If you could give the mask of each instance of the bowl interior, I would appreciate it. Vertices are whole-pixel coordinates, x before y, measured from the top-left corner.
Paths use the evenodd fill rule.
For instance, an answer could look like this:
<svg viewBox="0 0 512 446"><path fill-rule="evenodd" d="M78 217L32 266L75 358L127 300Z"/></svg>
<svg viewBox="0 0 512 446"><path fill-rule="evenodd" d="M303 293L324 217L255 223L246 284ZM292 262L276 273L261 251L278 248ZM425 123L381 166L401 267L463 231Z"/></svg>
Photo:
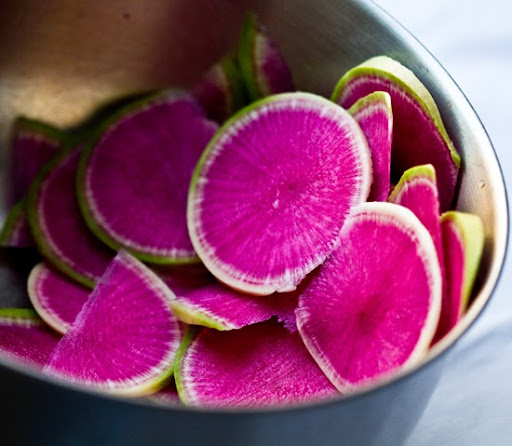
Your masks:
<svg viewBox="0 0 512 446"><path fill-rule="evenodd" d="M414 71L432 93L439 107L448 131L463 158L457 208L480 215L484 222L486 239L484 256L473 303L469 312L457 330L444 341L432 355L445 349L458 338L476 318L491 295L499 275L505 254L508 227L506 198L502 176L491 144L475 113L454 82L435 59L399 25L370 1L308 0L279 1L165 0L112 0L108 2L76 2L72 0L49 0L45 2L33 2L29 0L5 0L0 11L0 33L2 44L0 55L0 130L1 161L5 161L9 130L14 118L21 114L65 127L75 126L97 109L110 101L135 92L171 86L189 86L211 65L236 44L243 14L246 9L255 9L279 44L290 64L299 89L311 91L329 96L340 76L349 68L372 56L387 53ZM6 279L0 276L0 305L11 305L13 294L24 292L23 284ZM23 258L10 266L23 270Z"/></svg>

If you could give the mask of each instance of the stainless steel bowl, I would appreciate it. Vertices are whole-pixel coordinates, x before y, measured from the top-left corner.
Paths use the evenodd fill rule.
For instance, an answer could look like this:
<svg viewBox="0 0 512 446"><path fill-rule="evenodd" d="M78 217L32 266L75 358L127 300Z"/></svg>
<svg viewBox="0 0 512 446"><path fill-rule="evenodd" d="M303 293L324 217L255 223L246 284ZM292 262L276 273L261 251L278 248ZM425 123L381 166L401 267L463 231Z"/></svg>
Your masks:
<svg viewBox="0 0 512 446"><path fill-rule="evenodd" d="M503 178L490 141L470 104L440 64L404 29L369 0L266 0L256 1L218 0L112 0L105 2L66 0L3 0L0 15L0 141L4 157L8 131L14 117L22 114L68 127L76 125L98 107L127 93L168 86L189 86L237 41L243 12L248 8L256 10L281 46L291 66L299 88L329 95L339 77L350 67L374 55L388 54L412 69L433 93L447 128L463 158L457 209L479 214L484 221L486 238L484 256L471 308L456 330L435 347L422 364L366 392L329 402L295 408L252 411L214 411L161 407L143 401L127 401L79 390L21 368L0 358L0 424L5 444L134 444L311 445L401 445L418 420L442 371L444 354L479 316L493 292L503 264L508 234L508 211ZM25 279L30 262L25 251L0 250L0 305L9 306L25 302Z"/></svg>

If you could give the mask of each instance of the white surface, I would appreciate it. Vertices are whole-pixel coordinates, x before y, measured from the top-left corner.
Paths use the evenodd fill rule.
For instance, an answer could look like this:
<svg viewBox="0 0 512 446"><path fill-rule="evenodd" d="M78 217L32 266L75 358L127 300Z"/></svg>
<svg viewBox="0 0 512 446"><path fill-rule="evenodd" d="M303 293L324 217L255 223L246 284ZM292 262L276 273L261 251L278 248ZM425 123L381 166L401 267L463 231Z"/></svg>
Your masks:
<svg viewBox="0 0 512 446"><path fill-rule="evenodd" d="M444 66L458 84L476 110L488 132L495 148L506 179L507 191L512 180L512 0L486 0L478 2L459 0L431 0L419 3L400 0L374 0L417 37ZM503 446L512 444L512 296L510 292L512 286L510 250L496 294L481 318L447 358L442 379L423 416L409 440L406 446Z"/></svg>

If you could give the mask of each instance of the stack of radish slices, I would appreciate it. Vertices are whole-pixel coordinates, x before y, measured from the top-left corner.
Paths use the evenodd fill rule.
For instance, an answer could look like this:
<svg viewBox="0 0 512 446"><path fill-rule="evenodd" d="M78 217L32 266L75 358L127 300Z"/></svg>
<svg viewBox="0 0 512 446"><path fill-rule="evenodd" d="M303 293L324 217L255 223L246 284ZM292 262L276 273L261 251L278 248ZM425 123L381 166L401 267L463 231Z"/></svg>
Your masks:
<svg viewBox="0 0 512 446"><path fill-rule="evenodd" d="M27 283L33 309L0 309L0 348L3 354L53 377L98 391L128 396L148 396L161 403L201 406L277 406L333 398L370 386L420 362L431 346L452 330L468 307L483 247L483 227L480 217L452 210L460 160L431 95L411 71L385 55L370 59L343 74L330 99L295 90L291 73L279 49L253 15L247 15L238 49L210 70L190 92L176 89L153 93L125 105L80 138L25 118L15 123L12 140L10 192L14 205L0 236L3 246L35 245L45 260L34 268Z"/></svg>

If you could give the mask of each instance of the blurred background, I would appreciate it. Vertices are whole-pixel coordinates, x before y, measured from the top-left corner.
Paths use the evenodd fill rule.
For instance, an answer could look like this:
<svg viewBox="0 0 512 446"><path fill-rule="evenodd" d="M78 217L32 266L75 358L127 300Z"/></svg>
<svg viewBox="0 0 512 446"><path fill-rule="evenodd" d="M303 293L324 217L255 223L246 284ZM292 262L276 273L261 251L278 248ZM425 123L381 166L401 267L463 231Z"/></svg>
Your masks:
<svg viewBox="0 0 512 446"><path fill-rule="evenodd" d="M469 2L462 0L431 0L427 2L405 2L401 0L375 0L379 5L394 17L418 39L444 66L465 94L480 117L493 143L505 177L508 192L512 179L512 94L512 1L488 0L481 2ZM408 442L408 446L430 446L436 444L447 446L495 446L509 444L512 436L512 304L512 276L509 247L509 254L497 291L483 315L449 355L441 381L434 393L425 413Z"/></svg>

